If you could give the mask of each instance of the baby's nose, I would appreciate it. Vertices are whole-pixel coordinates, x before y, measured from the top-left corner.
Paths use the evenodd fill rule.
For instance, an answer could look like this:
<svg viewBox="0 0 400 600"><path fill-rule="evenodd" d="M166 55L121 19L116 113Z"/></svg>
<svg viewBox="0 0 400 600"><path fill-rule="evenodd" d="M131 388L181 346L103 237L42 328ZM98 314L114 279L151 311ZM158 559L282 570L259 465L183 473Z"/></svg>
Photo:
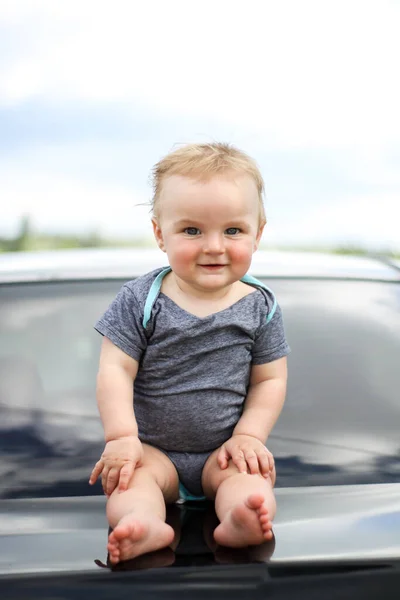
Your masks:
<svg viewBox="0 0 400 600"><path fill-rule="evenodd" d="M205 244L204 251L210 253L220 253L224 252L224 237L218 234L213 234L215 235L210 235L205 238Z"/></svg>

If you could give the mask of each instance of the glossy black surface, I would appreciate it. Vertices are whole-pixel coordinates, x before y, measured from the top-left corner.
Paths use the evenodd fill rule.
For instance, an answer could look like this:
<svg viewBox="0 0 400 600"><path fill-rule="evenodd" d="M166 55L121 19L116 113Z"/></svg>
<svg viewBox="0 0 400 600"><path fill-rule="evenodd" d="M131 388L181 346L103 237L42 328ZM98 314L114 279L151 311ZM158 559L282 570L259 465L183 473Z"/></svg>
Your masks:
<svg viewBox="0 0 400 600"><path fill-rule="evenodd" d="M89 575L70 574L66 575L25 577L14 580L1 581L4 597L13 600L40 598L44 600L83 600L89 597L99 600L140 598L170 600L183 597L198 600L206 600L220 599L227 596L232 600L239 600L273 598L277 600L311 600L323 598L325 600L377 600L383 598L387 600L397 600L400 583L400 567L398 563L380 563L369 565L360 564L329 567L316 563L296 569L286 567L277 569L261 565L244 565L233 567L214 567L200 571L185 568L180 571L151 571L151 574L125 573L113 574L112 578L106 576L102 578Z"/></svg>
<svg viewBox="0 0 400 600"><path fill-rule="evenodd" d="M102 431L94 398L100 339L91 327L120 287L122 281L93 281L0 284L0 499L0 598L133 598L176 598L178 592L192 598L219 597L228 593L231 598L303 598L398 598L400 547L400 283L377 281L281 279L264 280L275 292L283 308L288 339L293 351L289 358L289 385L287 403L268 443L276 458L278 512L274 523L274 541L258 548L234 550L214 546L212 533L217 521L212 506L169 507L168 518L181 539L175 553L170 548L124 563L114 570L107 569L105 500L99 486L89 487L87 477L103 446Z"/></svg>
<svg viewBox="0 0 400 600"><path fill-rule="evenodd" d="M264 281L274 290L283 309L288 339L292 349L289 359L289 386L286 405L268 443L276 458L279 487L368 483L392 483L400 481L400 284L392 282L270 279ZM92 488L87 485L88 475L102 448L102 432L95 401L95 382L101 337L93 330L93 324L120 287L122 281L93 281L87 282L70 282L0 285L0 490L1 498L22 498L90 495L100 493L100 487Z"/></svg>
<svg viewBox="0 0 400 600"><path fill-rule="evenodd" d="M211 503L169 506L167 520L175 528L178 544L175 552L168 548L121 564L115 571L138 571L149 568L207 567L213 565L249 564L254 562L267 563L273 566L286 565L300 565L315 562L329 563L362 561L367 564L377 560L400 561L400 484L354 486L286 488L276 489L278 511L274 524L274 540L258 547L238 549L223 548L215 544L212 533L218 523ZM105 514L105 501L103 497L90 498L77 498L0 501L0 574L14 574L61 571L102 573L101 563L107 565L106 545L108 530Z"/></svg>

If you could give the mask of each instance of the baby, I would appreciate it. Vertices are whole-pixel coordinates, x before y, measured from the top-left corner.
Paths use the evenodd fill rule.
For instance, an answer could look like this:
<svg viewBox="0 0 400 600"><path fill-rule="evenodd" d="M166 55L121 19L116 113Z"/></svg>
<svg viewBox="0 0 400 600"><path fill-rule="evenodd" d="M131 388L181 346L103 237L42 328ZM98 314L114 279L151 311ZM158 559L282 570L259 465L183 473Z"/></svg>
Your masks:
<svg viewBox="0 0 400 600"><path fill-rule="evenodd" d="M289 351L284 332L281 313L272 292L257 280L247 274L266 222L263 204L263 180L255 162L244 153L229 145L214 143L185 146L166 156L154 168L154 194L152 206L152 224L157 245L167 254L169 267L158 269L125 284L95 327L103 336L97 385L97 400L105 434L106 448L89 477L92 485L100 475L107 500L107 518L113 530L108 541L109 558L113 564L171 545L175 531L165 522L166 503L203 498L213 500L220 523L214 531L215 542L224 546L241 547L260 544L272 538L272 521L276 508L274 495L275 471L273 456L264 446L284 404L287 375L286 357Z"/></svg>

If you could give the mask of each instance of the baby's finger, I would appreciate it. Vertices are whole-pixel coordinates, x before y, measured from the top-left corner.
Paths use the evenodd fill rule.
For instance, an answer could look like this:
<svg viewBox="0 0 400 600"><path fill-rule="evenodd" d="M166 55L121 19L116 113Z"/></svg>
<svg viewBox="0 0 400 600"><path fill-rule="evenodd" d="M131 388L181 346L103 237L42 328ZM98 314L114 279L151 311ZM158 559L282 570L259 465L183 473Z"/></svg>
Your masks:
<svg viewBox="0 0 400 600"><path fill-rule="evenodd" d="M239 449L239 450L232 453L232 460L233 462L237 467L240 473L247 473L247 465L246 461L244 457L243 451Z"/></svg>
<svg viewBox="0 0 400 600"><path fill-rule="evenodd" d="M270 452L269 455L269 461L270 471L272 472L274 468L275 464L274 458L272 454Z"/></svg>
<svg viewBox="0 0 400 600"><path fill-rule="evenodd" d="M89 484L93 485L95 483L102 472L104 467L104 464L100 459L96 464L91 473L89 480Z"/></svg>
<svg viewBox="0 0 400 600"><path fill-rule="evenodd" d="M244 451L244 455L251 474L258 474L259 472L259 464L257 455L253 449L249 449Z"/></svg>
<svg viewBox="0 0 400 600"><path fill-rule="evenodd" d="M217 456L217 462L220 468L225 470L228 466L229 455L224 445L223 445L220 450Z"/></svg>
<svg viewBox="0 0 400 600"><path fill-rule="evenodd" d="M258 459L260 467L261 474L265 477L268 477L270 473L270 464L268 451L263 451L258 454Z"/></svg>
<svg viewBox="0 0 400 600"><path fill-rule="evenodd" d="M106 487L105 491L107 495L111 495L113 491L114 491L118 484L119 476L119 469L115 467L114 467L109 470L106 482Z"/></svg>
<svg viewBox="0 0 400 600"><path fill-rule="evenodd" d="M101 476L102 478L102 485L104 493L107 495L107 482L109 470L110 470L109 467L104 466Z"/></svg>
<svg viewBox="0 0 400 600"><path fill-rule="evenodd" d="M118 492L122 492L127 490L128 486L133 474L135 466L132 462L125 464L122 468L119 474L119 479Z"/></svg>
<svg viewBox="0 0 400 600"><path fill-rule="evenodd" d="M266 455L268 459L268 468L271 473L274 468L274 458L271 452L266 448L265 451Z"/></svg>

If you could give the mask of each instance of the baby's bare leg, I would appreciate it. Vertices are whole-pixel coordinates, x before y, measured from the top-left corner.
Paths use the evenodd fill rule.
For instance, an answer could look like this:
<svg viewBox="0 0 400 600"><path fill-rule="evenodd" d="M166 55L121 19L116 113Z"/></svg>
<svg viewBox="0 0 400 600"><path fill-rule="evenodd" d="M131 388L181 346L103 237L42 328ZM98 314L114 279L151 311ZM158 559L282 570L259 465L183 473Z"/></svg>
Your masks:
<svg viewBox="0 0 400 600"><path fill-rule="evenodd" d="M127 491L120 493L116 490L112 493L107 503L107 516L109 523L113 530L109 537L108 546L110 561L114 564L167 546L174 540L174 529L165 523L166 512L165 501L170 502L176 500L178 496L178 478L175 468L169 458L158 450L144 444L144 458L141 466L136 469L130 483Z"/></svg>
<svg viewBox="0 0 400 600"><path fill-rule="evenodd" d="M276 503L273 491L273 487L275 480L275 472L267 479L259 475L241 474L231 461L227 469L221 470L217 462L217 457L219 449L210 456L204 468L202 481L205 494L211 499L215 498L215 509L221 523L215 530L214 535L215 539L219 544L232 547L242 547L264 543L273 537L272 528L272 521L276 511Z"/></svg>

